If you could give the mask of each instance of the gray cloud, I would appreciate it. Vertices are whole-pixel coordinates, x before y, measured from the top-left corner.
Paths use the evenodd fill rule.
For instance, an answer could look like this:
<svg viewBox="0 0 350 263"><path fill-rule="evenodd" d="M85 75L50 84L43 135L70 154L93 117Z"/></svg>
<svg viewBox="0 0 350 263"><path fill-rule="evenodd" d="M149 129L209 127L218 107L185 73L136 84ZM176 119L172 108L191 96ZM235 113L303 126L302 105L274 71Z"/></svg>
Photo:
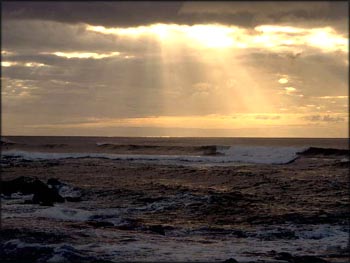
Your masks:
<svg viewBox="0 0 350 263"><path fill-rule="evenodd" d="M262 3L242 2L147 2L3 2L2 7L2 49L13 53L2 55L2 61L16 62L16 66L2 67L2 113L7 127L17 129L25 125L35 133L35 129L29 125L79 123L92 118L125 118L155 116L187 116L212 114L257 113L249 111L254 104L255 92L266 98L269 106L293 109L308 104L318 104L310 100L316 96L345 96L348 88L348 66L344 63L345 53L330 52L326 53L304 46L300 55L296 56L289 52L273 52L267 49L236 49L223 56L213 53L209 60L204 53L180 46L173 46L170 52L153 37L143 37L139 39L102 34L86 30L85 23L109 27L122 26L135 26L159 22L187 24L217 22L249 27L266 23L278 23L304 27L330 26L347 33L346 3L319 2L315 3L295 2ZM93 52L97 53L120 52L120 56L101 59L84 59L59 57L48 53L57 52ZM285 88L277 82L281 75L288 75L289 84L306 97L275 96ZM313 122L345 122L343 117L314 115L306 119ZM343 112L347 110L343 104L322 100L323 104L334 112ZM277 119L281 117L265 115L270 111L262 109L256 120ZM142 135L157 133L155 128L146 129L133 127ZM25 63L41 63L46 65L40 67L26 66ZM110 132L130 132L125 127ZM124 56L134 56L125 60ZM170 130L164 130L166 136ZM212 134L205 130L203 134Z"/></svg>
<svg viewBox="0 0 350 263"><path fill-rule="evenodd" d="M108 27L119 26L133 26L156 23L171 23L188 24L217 22L215 23L233 24L243 26L252 26L264 22L276 23L303 19L314 20L337 20L341 18L347 17L347 2L276 2L184 2L179 1L163 2L133 2L128 2L13 2L4 2L2 5L2 14L4 19L34 19L56 21L68 23L87 23L95 25L103 25Z"/></svg>
<svg viewBox="0 0 350 263"><path fill-rule="evenodd" d="M295 88L300 92L307 97L316 94L324 94L322 96L333 96L346 95L348 88L348 65L345 63L346 55L335 52L323 53L317 50L311 50L309 54L306 47L306 51L296 58L291 58L288 53L273 53L265 51L254 51L240 56L240 61L249 69L253 69L264 75L262 78L268 77L271 84L271 89L276 91L282 87L277 81L282 75L288 76L289 82L284 86L291 86ZM257 67L257 65L265 65L262 67Z"/></svg>
<svg viewBox="0 0 350 263"><path fill-rule="evenodd" d="M2 49L24 53L41 52L51 52L59 50L68 52L72 51L107 52L119 51L120 52L131 52L139 54L144 54L150 47L159 45L155 39L147 38L143 38L142 42L108 35L104 35L90 31L87 31L84 25L74 24L66 24L52 21L36 20L5 20L2 21Z"/></svg>

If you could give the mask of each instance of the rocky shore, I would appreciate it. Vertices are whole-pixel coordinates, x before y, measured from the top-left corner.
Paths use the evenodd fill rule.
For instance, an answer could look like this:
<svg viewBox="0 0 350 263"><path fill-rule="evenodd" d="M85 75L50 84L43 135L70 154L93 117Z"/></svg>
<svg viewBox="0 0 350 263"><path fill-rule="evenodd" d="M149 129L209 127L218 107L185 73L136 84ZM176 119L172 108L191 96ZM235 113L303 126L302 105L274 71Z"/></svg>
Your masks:
<svg viewBox="0 0 350 263"><path fill-rule="evenodd" d="M246 165L226 167L205 167L150 165L104 159L86 158L30 161L14 157L2 159L2 192L1 262L17 262L22 259L31 262L123 262L127 261L186 262L190 261L207 262L334 262L347 262L349 245L348 241L349 225L348 164L338 156L314 155L310 153L289 164L281 165Z"/></svg>

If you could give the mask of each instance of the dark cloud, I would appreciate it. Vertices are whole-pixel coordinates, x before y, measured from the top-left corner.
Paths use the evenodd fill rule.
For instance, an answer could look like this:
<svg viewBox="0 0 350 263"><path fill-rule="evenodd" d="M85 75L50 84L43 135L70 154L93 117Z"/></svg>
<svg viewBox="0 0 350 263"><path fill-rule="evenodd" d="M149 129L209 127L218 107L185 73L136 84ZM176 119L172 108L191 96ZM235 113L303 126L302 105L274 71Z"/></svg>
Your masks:
<svg viewBox="0 0 350 263"><path fill-rule="evenodd" d="M117 118L122 117L129 117L156 116L160 114L174 115L178 113L183 115L204 114L209 114L216 110L220 110L220 106L215 102L207 103L205 97L199 100L195 97L191 97L191 84L203 80L204 68L195 61L185 61L180 68L171 61L162 61L157 57L149 60L141 59L126 59L117 57L100 59L83 59L73 58L69 59L52 55L15 55L6 56L11 61L22 63L15 66L2 68L2 74L7 77L3 82L3 91L14 95L24 91L28 92L27 100L18 97L4 96L3 112L7 113L14 112L21 114L25 112L35 114L43 114L49 116L79 115L83 117L92 116ZM164 72L164 67L169 66L172 75L181 76L181 80L174 77L173 82L163 82L163 76L160 72ZM47 66L37 67L25 67L25 62L43 63ZM180 99L184 105L181 108L177 107ZM22 90L18 83L28 88ZM166 110L163 105L167 104ZM45 111L40 111L43 107Z"/></svg>
<svg viewBox="0 0 350 263"><path fill-rule="evenodd" d="M94 25L115 26L133 26L156 23L173 23L190 24L200 22L216 21L225 20L217 15L206 17L199 15L195 15L180 14L179 12L183 4L182 2L172 1L170 2L80 2L33 2L27 3L21 2L11 3L7 2L3 4L3 18L8 19L35 19L56 21L70 23L86 23ZM237 16L234 20L238 23L242 16Z"/></svg>
<svg viewBox="0 0 350 263"><path fill-rule="evenodd" d="M344 112L344 105L331 100L309 99L324 96L342 96L348 89L348 66L345 61L344 52L326 52L300 44L301 54L297 56L292 52L278 51L266 48L234 49L224 57L214 52L196 52L195 42L188 46L183 43L165 46L153 36L144 36L137 38L103 34L86 30L86 24L114 27L136 26L157 23L168 23L187 24L216 22L245 27L268 24L299 26L303 28L330 26L347 34L347 2L341 2L250 2L49 2L2 2L2 50L13 52L2 54L2 61L15 63L2 66L2 112L7 131L11 128L14 133L26 125L27 132L35 134L40 124L76 124L96 118L126 118L156 116L190 116L216 114L220 115L240 113L262 114L255 117L261 120L280 119L278 108L286 108L293 111L302 105L315 104L333 112ZM103 54L120 51L120 56L98 59L88 58L80 59L55 56L51 52L85 52ZM331 114L309 116L307 120L315 123L323 121L331 123L344 122L344 118ZM129 128L141 136L158 134L158 128L135 128ZM264 109L262 104L255 107L254 96L256 92L266 99L266 103L277 110ZM287 85L297 90L294 94L304 94L305 98L279 95ZM194 133L179 132L171 133L167 129L163 135L202 134L198 129ZM281 86L278 79L285 74L289 81L285 86ZM124 134L130 130L122 127L109 132ZM256 35L258 31L247 29L248 34ZM108 130L101 128L100 133L107 136ZM55 128L48 129L42 133L50 134ZM202 135L213 134L205 130ZM61 134L70 134L69 129ZM76 133L85 132L80 128ZM45 65L35 67L35 63ZM313 111L309 114L318 114Z"/></svg>
<svg viewBox="0 0 350 263"><path fill-rule="evenodd" d="M206 23L217 22L215 23L233 24L243 26L252 26L264 22L269 22L273 23L290 21L294 21L298 19L331 20L336 20L342 18L347 17L347 2L310 2L245 2L182 2L178 1L158 2L126 2L121 2L6 2L2 3L2 14L4 19L31 19L57 21L68 23L86 23L94 25L103 25L109 27L118 26L122 27L127 26L133 26L156 23L174 23L183 24Z"/></svg>
<svg viewBox="0 0 350 263"><path fill-rule="evenodd" d="M154 39L150 38L144 38L138 42L131 39L123 38L111 35L106 35L86 30L85 25L79 25L65 24L57 22L40 20L2 20L2 50L14 51L24 53L30 53L35 51L40 52L44 52L63 51L67 52L78 51L82 52L86 51L91 52L111 52L115 51L122 52L131 52L140 54L144 54L150 47L156 47L160 44Z"/></svg>

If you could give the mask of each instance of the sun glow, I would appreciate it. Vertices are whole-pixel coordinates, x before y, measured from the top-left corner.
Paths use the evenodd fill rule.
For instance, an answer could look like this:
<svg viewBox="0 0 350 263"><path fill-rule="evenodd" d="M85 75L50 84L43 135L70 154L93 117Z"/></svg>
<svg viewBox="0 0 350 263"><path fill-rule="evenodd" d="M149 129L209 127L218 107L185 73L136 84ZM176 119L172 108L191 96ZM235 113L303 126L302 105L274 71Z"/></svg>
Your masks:
<svg viewBox="0 0 350 263"><path fill-rule="evenodd" d="M2 67L10 67L16 65L18 64L15 62L6 61L2 61L1 64Z"/></svg>
<svg viewBox="0 0 350 263"><path fill-rule="evenodd" d="M199 116L164 116L136 118L130 118L110 119L106 118L71 124L55 124L50 127L67 127L71 128L78 127L89 127L93 128L102 127L151 127L165 128L167 127L178 128L219 129L234 129L238 125L242 128L257 127L263 123L267 125L274 125L284 123L303 123L303 119L300 119L301 114L286 114L282 115L270 114L243 114L235 116L236 115L221 115L211 114L213 115ZM48 127L46 124L40 127Z"/></svg>
<svg viewBox="0 0 350 263"><path fill-rule="evenodd" d="M303 31L303 29L294 27L286 26L279 26L265 25L261 25L263 26L259 26L255 27L255 30L260 32L267 33L302 33Z"/></svg>
<svg viewBox="0 0 350 263"><path fill-rule="evenodd" d="M313 30L309 36L307 38L307 42L312 46L318 47L326 51L333 51L334 49L339 50L345 52L347 52L348 48L348 39L342 37L337 35L335 31L331 28L327 27L327 28Z"/></svg>
<svg viewBox="0 0 350 263"><path fill-rule="evenodd" d="M277 81L281 84L285 84L288 83L288 79L284 78L281 78Z"/></svg>
<svg viewBox="0 0 350 263"><path fill-rule="evenodd" d="M87 30L88 30L105 34L113 34L121 36L134 37L140 37L150 35L157 37L161 40L166 41L172 41L181 39L184 40L190 40L209 48L221 48L230 47L235 44L234 35L238 29L237 27L218 25L192 25L194 26L171 24L151 24L153 25L125 28L106 28L102 26L87 26Z"/></svg>
<svg viewBox="0 0 350 263"><path fill-rule="evenodd" d="M259 43L261 42L266 44L266 42L271 42L275 44L270 46L272 47L275 46L280 48L287 48L284 46L291 46L298 47L307 46L321 49L322 51L327 52L339 51L346 52L348 51L348 39L338 34L334 29L330 27L316 28L302 28L286 26L279 26L263 25L255 27L255 30L261 34L259 36L255 37L255 41Z"/></svg>
<svg viewBox="0 0 350 263"><path fill-rule="evenodd" d="M284 87L280 93L269 93L263 88L265 84L253 77L260 73L244 66L239 57L242 52L246 52L250 49L259 49L277 53L297 54L317 48L324 52L347 51L346 40L333 29L329 27L321 28L307 28L287 26L261 25L250 30L236 26L229 26L218 24L181 25L177 24L152 24L146 26L109 28L98 26L86 25L86 30L102 34L115 35L117 40L123 38L132 41L143 39L150 39L158 41L160 54L161 71L159 77L162 84L163 110L164 116L172 113L177 106L174 98L185 91L190 93L187 97L188 105L194 109L200 109L205 112L209 108L215 108L214 104L220 104L222 115L239 110L246 113L262 112L275 113L280 112L280 108L286 108L284 104L292 97L304 97L295 87ZM201 81L193 82L196 77L191 70L174 67L174 62L180 63L186 67L186 56L195 58L201 71ZM290 82L287 76L281 75L277 80L279 84L286 85ZM197 83L205 83L205 89L202 84L199 89ZM281 94L286 94L291 96L281 98ZM317 42L323 40L323 43Z"/></svg>
<svg viewBox="0 0 350 263"><path fill-rule="evenodd" d="M55 53L50 53L56 56L68 58L68 59L72 58L85 59L90 58L97 59L101 59L109 57L119 56L120 54L120 52L102 53L83 52L53 52Z"/></svg>
<svg viewBox="0 0 350 263"><path fill-rule="evenodd" d="M187 43L197 48L201 47L218 49L223 48L235 48L239 49L246 48L264 48L273 51L299 51L307 46L321 49L322 51L329 52L340 51L347 52L348 48L348 39L340 35L332 27L316 28L306 28L286 26L261 25L254 28L254 32L246 29L235 26L227 26L219 24L201 24L189 26L190 25L168 24L151 24L153 25L121 28L108 28L101 26L95 26L87 25L86 30L104 34L110 34L122 37L138 38L143 37L156 37L161 41L176 44L180 42Z"/></svg>
<svg viewBox="0 0 350 263"><path fill-rule="evenodd" d="M189 38L192 38L208 47L214 48L218 48L231 47L235 42L232 36L236 31L236 29L229 27L219 26L197 25L199 26L187 27L185 32Z"/></svg>

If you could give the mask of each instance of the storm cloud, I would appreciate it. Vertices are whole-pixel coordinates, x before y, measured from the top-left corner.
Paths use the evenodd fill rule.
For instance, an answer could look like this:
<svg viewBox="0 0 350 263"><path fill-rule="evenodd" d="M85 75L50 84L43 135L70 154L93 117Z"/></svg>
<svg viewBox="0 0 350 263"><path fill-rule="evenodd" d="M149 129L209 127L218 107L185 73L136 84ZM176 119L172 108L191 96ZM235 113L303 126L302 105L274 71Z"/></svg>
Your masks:
<svg viewBox="0 0 350 263"><path fill-rule="evenodd" d="M337 125L337 134L343 137L348 106L348 2L342 2L199 2L178 1L158 2L14 2L2 2L2 114L5 132L14 134L20 132L35 134L35 126L42 132L50 134L57 132L65 134L67 128L57 130L60 126L74 124L74 134L93 132L91 126L88 132L78 125L84 123L105 123L110 131L124 132L142 128L149 135L156 130L169 131L174 125L169 119L174 118L181 123L183 118L201 118L182 129L186 135L189 130L213 135L215 131L226 136L231 130L242 131L262 129L262 122L273 123L286 130L288 125L301 129L294 134L302 134L308 123L322 122ZM216 124L204 121L213 116L225 120L221 133L215 128ZM122 126L124 119L145 118L126 128ZM149 118L159 118L159 122L146 128ZM286 114L300 114L292 118L285 118ZM176 127L176 135L181 135L181 128ZM99 127L98 134L103 134L103 127ZM109 127L106 120L115 126Z"/></svg>
<svg viewBox="0 0 350 263"><path fill-rule="evenodd" d="M292 22L304 20L313 21L318 21L318 23L327 22L347 18L347 2L278 2L256 2L252 1L238 2L184 2L180 1L156 2L149 1L141 2L125 1L117 2L34 2L3 2L2 7L3 19L24 19L45 20L76 24L77 23L85 23L95 25L102 25L110 27L126 27L159 23L193 24L206 23L212 23L233 24L248 27L263 23L269 23Z"/></svg>

